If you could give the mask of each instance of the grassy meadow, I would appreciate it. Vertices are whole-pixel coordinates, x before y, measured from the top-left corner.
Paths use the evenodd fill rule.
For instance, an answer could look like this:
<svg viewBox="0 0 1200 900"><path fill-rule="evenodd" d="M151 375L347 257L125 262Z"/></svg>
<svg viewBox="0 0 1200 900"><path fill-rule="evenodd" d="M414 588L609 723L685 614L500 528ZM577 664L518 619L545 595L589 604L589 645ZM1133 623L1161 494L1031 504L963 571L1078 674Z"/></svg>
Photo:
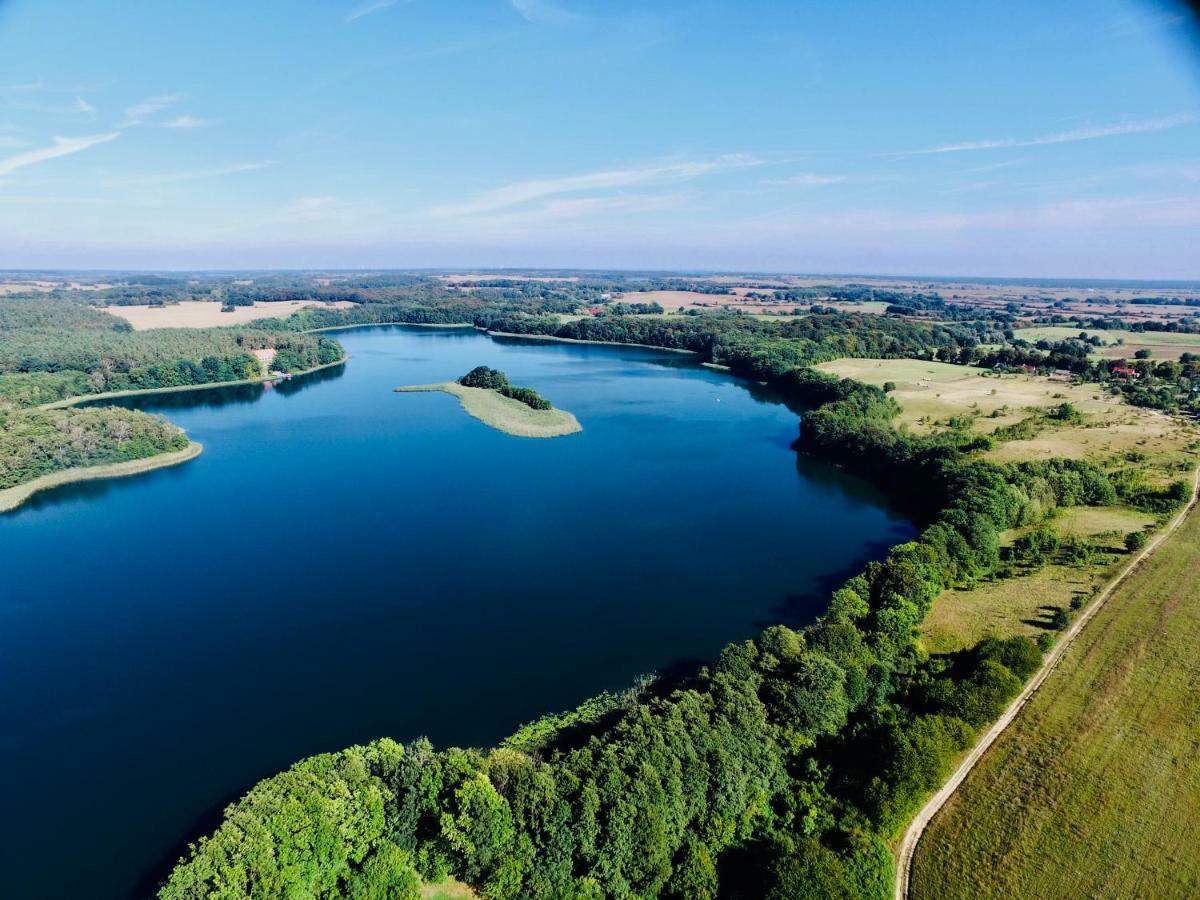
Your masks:
<svg viewBox="0 0 1200 900"><path fill-rule="evenodd" d="M1196 652L1200 636L1200 515L1194 513L1110 600L1078 638L1060 664L930 825L916 853L911 896L918 900L939 898L1194 897L1200 894L1200 818L1194 813L1200 802L1200 668Z"/></svg>
<svg viewBox="0 0 1200 900"><path fill-rule="evenodd" d="M1047 523L1061 538L1080 537L1107 550L1087 566L1049 564L1015 577L981 582L970 589L950 588L938 597L920 629L923 644L931 653L948 653L968 648L989 635L1004 638L1021 635L1036 638L1053 629L1052 617L1056 609L1069 607L1073 599L1085 603L1129 561L1123 542L1126 533L1149 530L1157 523L1153 516L1122 506L1068 508ZM1009 544L1026 529L1014 529L1003 536L1002 544Z"/></svg>
<svg viewBox="0 0 1200 900"><path fill-rule="evenodd" d="M924 360L900 359L853 359L847 358L815 366L827 373L880 386L890 382L896 386L890 395L903 407L897 423L915 433L929 433L948 426L951 420L970 420L971 429L988 435L1069 401L1085 418L1080 424L1053 426L1044 422L1030 438L1003 441L987 455L996 463L1055 457L1078 458L1102 458L1133 451L1158 454L1175 452L1195 440L1195 430L1160 412L1128 405L1122 398L1103 391L1098 385L1080 385L1035 375L999 375L983 369Z"/></svg>

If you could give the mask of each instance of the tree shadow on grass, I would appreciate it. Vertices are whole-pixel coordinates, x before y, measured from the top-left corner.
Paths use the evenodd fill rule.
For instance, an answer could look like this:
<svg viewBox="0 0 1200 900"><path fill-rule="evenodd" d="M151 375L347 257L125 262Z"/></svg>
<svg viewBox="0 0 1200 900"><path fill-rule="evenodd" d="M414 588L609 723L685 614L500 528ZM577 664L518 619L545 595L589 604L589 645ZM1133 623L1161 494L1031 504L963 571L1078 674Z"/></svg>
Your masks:
<svg viewBox="0 0 1200 900"><path fill-rule="evenodd" d="M1038 615L1035 619L1034 617L1023 619L1021 623L1047 631L1053 632L1058 630L1054 623L1054 617L1057 612L1064 608L1045 604L1038 607Z"/></svg>

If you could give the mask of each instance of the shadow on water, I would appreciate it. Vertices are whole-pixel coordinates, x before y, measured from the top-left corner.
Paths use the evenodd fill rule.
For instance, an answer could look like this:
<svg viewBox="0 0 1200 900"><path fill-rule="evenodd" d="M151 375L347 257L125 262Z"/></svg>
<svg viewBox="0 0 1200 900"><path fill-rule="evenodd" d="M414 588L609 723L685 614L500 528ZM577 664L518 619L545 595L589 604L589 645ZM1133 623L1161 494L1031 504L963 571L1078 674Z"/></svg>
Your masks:
<svg viewBox="0 0 1200 900"><path fill-rule="evenodd" d="M23 503L8 512L0 513L0 517L18 515L24 511L47 509L77 500L96 501L113 491L120 490L134 482L142 485L158 480L184 477L182 469L187 463L117 477L69 483L36 492Z"/></svg>
<svg viewBox="0 0 1200 900"><path fill-rule="evenodd" d="M315 371L307 374L295 376L276 383L273 388L277 394L286 397L294 395L311 386L340 379L345 374L346 361L337 365Z"/></svg>
<svg viewBox="0 0 1200 900"><path fill-rule="evenodd" d="M341 378L345 373L346 365L342 364L274 382L205 387L172 393L148 394L82 402L78 406L118 406L150 412L163 412L197 409L217 409L233 406L253 404L272 392L284 397L290 397L312 386Z"/></svg>
<svg viewBox="0 0 1200 900"><path fill-rule="evenodd" d="M115 406L152 412L206 408L217 409L230 406L251 404L261 399L267 389L262 383L223 386L216 386L172 393L138 395L111 399L88 401L78 406Z"/></svg>
<svg viewBox="0 0 1200 900"><path fill-rule="evenodd" d="M138 900L155 897L161 884L166 880L178 861L188 853L189 847L199 836L212 834L223 823L225 810L232 804L242 798L259 781L257 780L226 794L222 799L206 809L192 821L187 829L151 863L141 870L128 900ZM268 771L261 776L265 778L278 773Z"/></svg>

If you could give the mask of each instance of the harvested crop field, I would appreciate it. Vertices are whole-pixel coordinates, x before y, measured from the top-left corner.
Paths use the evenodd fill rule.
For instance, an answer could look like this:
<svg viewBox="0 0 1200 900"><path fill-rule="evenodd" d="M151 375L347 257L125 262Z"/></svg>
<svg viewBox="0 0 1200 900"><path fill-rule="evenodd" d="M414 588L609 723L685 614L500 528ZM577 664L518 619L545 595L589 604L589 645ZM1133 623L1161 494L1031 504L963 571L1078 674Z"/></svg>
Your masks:
<svg viewBox="0 0 1200 900"><path fill-rule="evenodd" d="M105 311L128 321L136 331L158 328L204 328L240 324L260 319L284 317L306 307L347 308L355 305L348 301L323 302L311 301L297 301L257 302L252 306L237 306L230 312L221 312L221 303L214 301L185 301L160 307L144 306L108 306Z"/></svg>
<svg viewBox="0 0 1200 900"><path fill-rule="evenodd" d="M1189 333L1117 330L1082 330L1076 327L1062 326L1044 326L1019 329L1014 332L1016 337L1032 342L1043 340L1059 341L1076 337L1081 333L1100 338L1105 345L1096 349L1096 355L1111 358L1132 358L1139 349L1149 350L1155 359L1177 359L1185 352L1200 353L1200 334Z"/></svg>

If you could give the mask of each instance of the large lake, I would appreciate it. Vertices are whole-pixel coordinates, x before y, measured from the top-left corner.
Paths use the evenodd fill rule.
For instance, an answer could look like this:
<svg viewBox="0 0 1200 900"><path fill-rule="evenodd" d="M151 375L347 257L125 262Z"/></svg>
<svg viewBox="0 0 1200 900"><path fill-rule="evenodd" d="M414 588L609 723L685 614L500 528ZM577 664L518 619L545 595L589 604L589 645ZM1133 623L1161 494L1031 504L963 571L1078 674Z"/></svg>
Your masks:
<svg viewBox="0 0 1200 900"><path fill-rule="evenodd" d="M0 519L0 897L118 899L148 892L185 839L214 826L214 813L255 781L305 756L387 735L404 741L425 734L439 744L490 744L541 713L568 708L603 689L623 687L639 674L712 655L772 622L805 623L823 609L831 583L912 533L911 525L862 482L790 451L799 416L766 389L699 366L690 357L650 350L494 339L470 330L377 328L338 333L352 358L345 366L266 390L257 386L142 398L137 407L166 414L206 446L196 461L137 477L61 488ZM509 437L468 417L448 394L393 394L395 385L450 379L481 363L497 367L578 416L583 433L547 441Z"/></svg>

